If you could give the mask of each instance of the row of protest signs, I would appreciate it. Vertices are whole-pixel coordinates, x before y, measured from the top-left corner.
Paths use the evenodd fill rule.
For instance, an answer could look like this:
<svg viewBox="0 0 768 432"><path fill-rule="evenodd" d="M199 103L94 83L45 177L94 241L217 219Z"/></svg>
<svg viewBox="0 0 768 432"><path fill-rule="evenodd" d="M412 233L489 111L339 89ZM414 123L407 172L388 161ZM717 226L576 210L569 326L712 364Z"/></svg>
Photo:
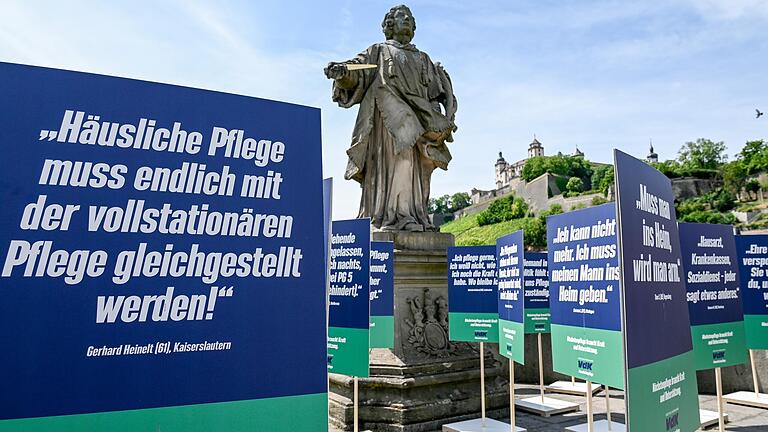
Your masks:
<svg viewBox="0 0 768 432"><path fill-rule="evenodd" d="M493 246L459 247L449 250L449 301L452 340L499 342L499 352L519 363L523 362L522 334L551 330L553 370L626 391L628 425L632 431L695 430L699 427L698 392L695 371L744 363L746 349L768 349L768 236L734 236L732 226L680 223L675 220L670 180L645 163L616 150L615 155L617 202L549 217L547 222L548 250L546 259L537 260L523 250L522 232L499 238L492 258ZM537 274L522 263L548 262L548 290L525 278ZM489 272L495 261L497 273Z"/></svg>

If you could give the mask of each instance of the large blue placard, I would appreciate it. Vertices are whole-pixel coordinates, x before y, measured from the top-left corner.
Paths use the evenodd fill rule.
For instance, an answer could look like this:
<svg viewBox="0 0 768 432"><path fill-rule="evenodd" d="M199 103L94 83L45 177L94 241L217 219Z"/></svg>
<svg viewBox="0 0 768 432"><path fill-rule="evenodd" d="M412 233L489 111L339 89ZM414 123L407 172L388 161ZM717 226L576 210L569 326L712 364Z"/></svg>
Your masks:
<svg viewBox="0 0 768 432"><path fill-rule="evenodd" d="M549 270L551 297L550 306L552 324L617 331L622 331L619 280L617 233L615 207L614 202L549 217L547 221Z"/></svg>
<svg viewBox="0 0 768 432"><path fill-rule="evenodd" d="M669 178L649 165L618 150L614 150L616 195L623 309L623 327L626 351L627 377L626 390L628 429L638 432L653 432L671 429L670 425L682 432L690 432L699 428L700 424L695 366L679 236L674 205L674 196Z"/></svg>
<svg viewBox="0 0 768 432"><path fill-rule="evenodd" d="M0 244L3 267L0 282L0 345L14 352L0 357L0 420L116 411L113 417L101 416L99 426L82 426L94 417L70 416L43 424L36 420L0 422L0 430L108 430L126 420L138 430L173 428L182 413L169 409L153 410L146 418L127 410L188 405L187 415L198 415L199 424L224 430L241 430L235 425L267 406L274 408L274 419L289 422L278 427L271 418L259 418L255 424L265 430L322 430L327 387L325 364L325 313L321 173L320 112L316 109L254 98L118 78L0 63L0 145L3 155L0 171ZM291 419L275 405L257 401L316 394L312 407L293 399L308 412L304 419ZM238 411L220 417L234 402Z"/></svg>
<svg viewBox="0 0 768 432"><path fill-rule="evenodd" d="M370 345L370 255L371 251L370 234L370 218L336 221L332 222L329 303L328 344L327 367L329 372L361 377L368 377L368 352Z"/></svg>
<svg viewBox="0 0 768 432"><path fill-rule="evenodd" d="M553 367L555 371L587 380L619 388L624 388L625 375L624 360L624 342L621 318L621 296L615 203L607 204L547 217L547 228L549 262L551 323Z"/></svg>

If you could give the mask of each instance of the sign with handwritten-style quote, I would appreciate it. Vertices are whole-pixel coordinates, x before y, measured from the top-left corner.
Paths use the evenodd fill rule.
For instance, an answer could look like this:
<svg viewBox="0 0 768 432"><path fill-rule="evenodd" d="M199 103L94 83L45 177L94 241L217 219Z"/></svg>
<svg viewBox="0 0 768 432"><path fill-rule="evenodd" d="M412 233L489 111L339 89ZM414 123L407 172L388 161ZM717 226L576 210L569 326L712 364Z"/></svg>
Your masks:
<svg viewBox="0 0 768 432"><path fill-rule="evenodd" d="M0 430L27 431L229 430L316 431L327 428L327 385L325 365L325 313L321 173L320 112L315 108L189 88L0 62L0 203L0 263L0 345L14 354L0 356Z"/></svg>

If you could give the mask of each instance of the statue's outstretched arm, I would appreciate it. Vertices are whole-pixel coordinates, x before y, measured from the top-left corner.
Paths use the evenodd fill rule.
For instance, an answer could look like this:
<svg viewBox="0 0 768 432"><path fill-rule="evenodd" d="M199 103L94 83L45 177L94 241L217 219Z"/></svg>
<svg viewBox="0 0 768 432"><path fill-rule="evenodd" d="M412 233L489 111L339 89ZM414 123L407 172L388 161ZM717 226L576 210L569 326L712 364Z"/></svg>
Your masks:
<svg viewBox="0 0 768 432"><path fill-rule="evenodd" d="M341 107L348 108L361 102L367 91L369 86L374 80L377 68L373 68L357 70L350 70L346 65L355 64L377 64L378 56L378 49L375 45L370 47L352 59L341 62L331 62L325 69L325 74L329 79L333 79L333 100L338 103Z"/></svg>

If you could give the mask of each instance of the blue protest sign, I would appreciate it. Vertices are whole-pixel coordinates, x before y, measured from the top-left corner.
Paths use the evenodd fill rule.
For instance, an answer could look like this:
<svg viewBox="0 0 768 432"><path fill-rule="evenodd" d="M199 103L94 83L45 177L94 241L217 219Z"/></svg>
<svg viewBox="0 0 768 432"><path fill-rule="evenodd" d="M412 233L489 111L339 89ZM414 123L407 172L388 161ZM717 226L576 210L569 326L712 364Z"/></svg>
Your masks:
<svg viewBox="0 0 768 432"><path fill-rule="evenodd" d="M368 362L370 315L370 218L338 221L333 221L331 241L331 269L329 299L329 314L327 367L329 372L367 378L369 371Z"/></svg>
<svg viewBox="0 0 768 432"><path fill-rule="evenodd" d="M449 339L455 341L478 342L498 342L498 301L496 271L496 246L462 246L448 248Z"/></svg>
<svg viewBox="0 0 768 432"><path fill-rule="evenodd" d="M498 284L499 348L501 354L520 364L524 364L524 324L523 257L524 247L523 230L498 238L496 243L497 275Z"/></svg>
<svg viewBox="0 0 768 432"><path fill-rule="evenodd" d="M382 241L371 241L370 285L370 348L394 348L394 243Z"/></svg>
<svg viewBox="0 0 768 432"><path fill-rule="evenodd" d="M526 252L524 255L524 285L525 333L550 333L550 316L549 303L550 297L548 271L548 261L547 252Z"/></svg>
<svg viewBox="0 0 768 432"><path fill-rule="evenodd" d="M693 347L697 370L741 364L746 362L746 351L741 292L739 284L736 249L733 231L733 226L697 223L678 223L690 318Z"/></svg>
<svg viewBox="0 0 768 432"><path fill-rule="evenodd" d="M0 356L0 429L7 431L229 430L326 431L327 399L323 273L320 112L313 108L235 95L111 77L0 63L0 144L3 156L0 171L0 246L4 252L0 291L0 347L14 347L14 354Z"/></svg>
<svg viewBox="0 0 768 432"><path fill-rule="evenodd" d="M619 285L619 265L615 203L607 204L547 217L547 228L550 287L551 292L550 299L553 369L558 372L618 388L624 388L625 369L624 364L624 339L621 320L621 293Z"/></svg>
<svg viewBox="0 0 768 432"><path fill-rule="evenodd" d="M682 432L690 432L699 428L698 393L681 256L680 242L675 215L674 200L670 180L651 166L620 151L614 150L622 293L624 306L623 325L625 336L627 371L626 398L629 429L635 432L669 430L670 424Z"/></svg>
<svg viewBox="0 0 768 432"><path fill-rule="evenodd" d="M768 235L741 235L736 237L736 246L738 254L739 269L743 300L744 323L747 349L768 349Z"/></svg>

